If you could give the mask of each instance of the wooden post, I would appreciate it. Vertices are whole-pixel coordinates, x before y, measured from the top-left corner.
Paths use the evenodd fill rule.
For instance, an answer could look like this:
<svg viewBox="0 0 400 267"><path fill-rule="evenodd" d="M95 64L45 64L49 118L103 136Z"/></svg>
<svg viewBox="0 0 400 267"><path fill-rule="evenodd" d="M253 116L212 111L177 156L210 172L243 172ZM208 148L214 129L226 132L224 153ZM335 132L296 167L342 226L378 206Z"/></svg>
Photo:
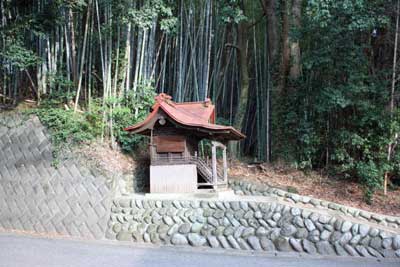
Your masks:
<svg viewBox="0 0 400 267"><path fill-rule="evenodd" d="M217 171L217 167L216 150L216 145L213 141L212 144L212 172L214 188L215 190L217 187L218 178Z"/></svg>
<svg viewBox="0 0 400 267"><path fill-rule="evenodd" d="M227 168L228 168L227 165L227 161L226 146L223 146L223 167L224 183L228 184L227 183L228 181Z"/></svg>
<svg viewBox="0 0 400 267"><path fill-rule="evenodd" d="M153 130L151 130L149 149L150 153L150 159L151 165L155 159L154 149L153 142Z"/></svg>

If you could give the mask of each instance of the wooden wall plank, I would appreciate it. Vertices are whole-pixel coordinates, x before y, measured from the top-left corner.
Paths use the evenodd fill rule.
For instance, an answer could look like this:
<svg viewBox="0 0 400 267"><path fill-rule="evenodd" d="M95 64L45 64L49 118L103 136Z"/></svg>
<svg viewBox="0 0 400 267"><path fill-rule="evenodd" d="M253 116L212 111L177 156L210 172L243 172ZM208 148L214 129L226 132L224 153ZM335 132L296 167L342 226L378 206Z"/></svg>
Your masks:
<svg viewBox="0 0 400 267"><path fill-rule="evenodd" d="M154 144L156 145L156 149L157 153L166 153L170 152L171 153L183 152L185 151L186 143L185 145L186 140L185 137L181 136L154 136Z"/></svg>

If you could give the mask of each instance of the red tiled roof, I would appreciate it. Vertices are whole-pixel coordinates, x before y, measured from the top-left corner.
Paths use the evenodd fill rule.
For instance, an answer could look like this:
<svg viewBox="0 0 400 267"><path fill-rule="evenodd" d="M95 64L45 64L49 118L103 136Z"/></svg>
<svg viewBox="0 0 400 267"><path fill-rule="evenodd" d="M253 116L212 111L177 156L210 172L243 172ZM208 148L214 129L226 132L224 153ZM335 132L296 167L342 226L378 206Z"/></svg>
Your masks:
<svg viewBox="0 0 400 267"><path fill-rule="evenodd" d="M209 132L211 138L213 135L219 139L232 140L237 140L244 139L246 135L244 135L233 127L214 124L215 122L215 108L209 99L203 102L193 102L177 103L173 102L171 96L162 93L155 97L156 102L152 108L153 110L144 121L124 129L124 130L136 133L142 133L144 132L153 126L156 116L160 109L171 119L176 123L187 127L200 128Z"/></svg>

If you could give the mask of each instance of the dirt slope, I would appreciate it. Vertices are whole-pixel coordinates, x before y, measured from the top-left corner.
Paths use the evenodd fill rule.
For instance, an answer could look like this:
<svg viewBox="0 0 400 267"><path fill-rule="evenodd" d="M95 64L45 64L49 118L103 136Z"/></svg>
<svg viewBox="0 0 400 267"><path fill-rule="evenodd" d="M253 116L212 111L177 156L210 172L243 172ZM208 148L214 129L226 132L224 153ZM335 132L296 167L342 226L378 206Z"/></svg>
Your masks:
<svg viewBox="0 0 400 267"><path fill-rule="evenodd" d="M400 188L393 189L389 191L387 196L384 196L382 192L376 192L373 198L373 202L370 206L364 201L362 188L358 183L347 181L333 179L315 172L306 173L279 165L272 166L267 164L259 165L250 165L238 162L231 163L230 176L234 179L243 179L249 181L255 181L263 183L289 191L292 191L302 195L306 195L325 200L374 212L391 215L400 216Z"/></svg>

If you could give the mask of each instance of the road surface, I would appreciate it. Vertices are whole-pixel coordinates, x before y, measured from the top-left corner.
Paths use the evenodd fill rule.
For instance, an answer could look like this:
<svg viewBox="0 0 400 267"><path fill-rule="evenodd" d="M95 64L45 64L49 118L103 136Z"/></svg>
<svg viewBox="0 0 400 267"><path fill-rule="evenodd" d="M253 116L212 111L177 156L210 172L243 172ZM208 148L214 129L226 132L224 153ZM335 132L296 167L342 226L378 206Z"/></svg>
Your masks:
<svg viewBox="0 0 400 267"><path fill-rule="evenodd" d="M389 260L385 259L379 260L375 259L340 257L311 257L307 255L291 254L272 254L203 249L164 247L126 244L110 241L82 241L63 239L51 239L2 233L0 237L0 267L93 267L159 267L235 267L248 267L253 266L262 267L266 266L281 267L348 267L352 266L363 267L381 266L400 267L400 260L396 259Z"/></svg>

